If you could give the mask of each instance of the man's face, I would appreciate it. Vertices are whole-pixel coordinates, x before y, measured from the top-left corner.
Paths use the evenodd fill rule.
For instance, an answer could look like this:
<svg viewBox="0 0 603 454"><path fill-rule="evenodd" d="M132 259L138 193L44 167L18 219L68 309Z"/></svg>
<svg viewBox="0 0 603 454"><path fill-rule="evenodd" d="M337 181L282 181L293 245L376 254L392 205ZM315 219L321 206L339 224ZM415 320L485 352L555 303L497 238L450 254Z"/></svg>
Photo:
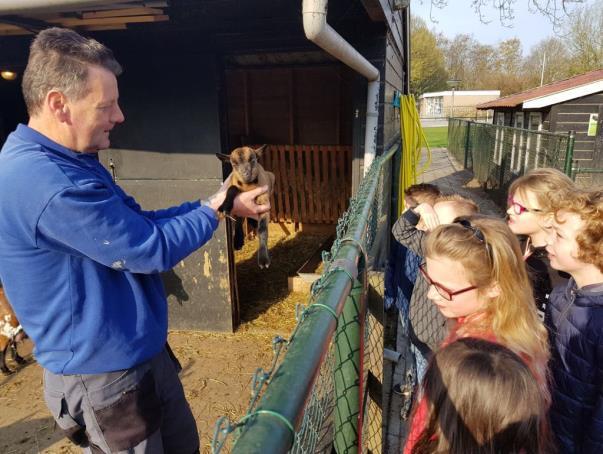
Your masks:
<svg viewBox="0 0 603 454"><path fill-rule="evenodd" d="M581 220L578 214L564 211L560 211L552 221L551 226L547 231L547 245L546 249L549 255L550 264L552 268L570 273L584 268L586 264L576 258L578 253L579 247L576 241L576 238L584 226L584 221Z"/></svg>
<svg viewBox="0 0 603 454"><path fill-rule="evenodd" d="M67 104L70 114L70 129L74 151L94 153L110 147L109 133L115 125L124 121L124 116L118 104L119 93L115 75L102 67L94 66L89 66L88 73L88 93L80 99L74 101L68 100Z"/></svg>

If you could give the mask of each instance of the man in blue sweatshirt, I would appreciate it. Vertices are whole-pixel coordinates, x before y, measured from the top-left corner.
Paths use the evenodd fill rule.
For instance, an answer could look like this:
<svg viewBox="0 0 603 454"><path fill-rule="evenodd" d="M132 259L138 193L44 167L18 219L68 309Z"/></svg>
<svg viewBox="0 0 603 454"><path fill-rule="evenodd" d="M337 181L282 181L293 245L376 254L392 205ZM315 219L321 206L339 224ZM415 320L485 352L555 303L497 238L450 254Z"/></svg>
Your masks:
<svg viewBox="0 0 603 454"><path fill-rule="evenodd" d="M109 48L67 29L52 28L39 33L33 42L23 80L23 92L30 119L28 125L20 125L8 138L0 154L0 274L6 293L23 327L35 342L37 359L44 368L45 401L59 426L76 443L89 452L163 452L191 454L200 449L197 429L177 374L177 366L167 351L167 304L159 273L170 269L210 239L219 222L215 211L224 199L228 181L206 201L187 202L165 210L145 211L119 188L98 161L97 152L110 146L109 131L125 119L118 105L117 75L122 71ZM233 213L250 218L268 210L269 206L255 205L254 198L268 189L263 187L237 196Z"/></svg>

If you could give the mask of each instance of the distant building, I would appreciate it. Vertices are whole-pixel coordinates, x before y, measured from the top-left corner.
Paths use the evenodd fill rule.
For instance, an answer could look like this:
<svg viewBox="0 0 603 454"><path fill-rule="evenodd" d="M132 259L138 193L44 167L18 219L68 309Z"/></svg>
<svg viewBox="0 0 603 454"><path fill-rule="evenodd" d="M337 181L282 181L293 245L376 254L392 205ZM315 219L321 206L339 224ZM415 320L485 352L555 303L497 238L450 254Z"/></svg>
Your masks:
<svg viewBox="0 0 603 454"><path fill-rule="evenodd" d="M494 124L532 130L540 130L558 133L567 133L571 130L575 131L574 160L581 167L603 167L603 68L539 87L480 104L477 108L484 111L494 109Z"/></svg>
<svg viewBox="0 0 603 454"><path fill-rule="evenodd" d="M419 97L419 106L420 118L425 119L446 118L451 117L475 119L479 117L488 118L488 112L480 111L476 110L476 105L494 100L500 97L500 90L453 90L437 92L425 93Z"/></svg>

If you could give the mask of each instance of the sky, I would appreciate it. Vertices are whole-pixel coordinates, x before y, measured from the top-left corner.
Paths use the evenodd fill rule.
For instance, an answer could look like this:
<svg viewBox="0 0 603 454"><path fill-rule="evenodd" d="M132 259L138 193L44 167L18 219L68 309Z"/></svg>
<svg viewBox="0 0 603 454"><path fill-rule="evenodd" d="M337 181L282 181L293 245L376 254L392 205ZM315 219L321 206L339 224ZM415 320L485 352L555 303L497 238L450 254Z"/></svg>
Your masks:
<svg viewBox="0 0 603 454"><path fill-rule="evenodd" d="M554 35L553 26L547 18L537 13L531 12L528 7L529 0L516 0L514 4L514 20L511 28L501 25L498 12L491 6L492 2L488 1L487 6L482 9L490 23L486 24L481 23L478 14L472 9L471 0L448 0L448 5L441 9L433 7L431 17L437 21L437 24L430 19L430 10L431 0L411 0L411 13L424 19L430 29L440 32L452 39L456 34L465 33L472 34L479 41L484 44L495 44L506 39L517 37L521 40L524 55L528 53L531 47L546 37ZM584 0L584 4L592 4L603 0ZM562 0L556 0L560 4Z"/></svg>

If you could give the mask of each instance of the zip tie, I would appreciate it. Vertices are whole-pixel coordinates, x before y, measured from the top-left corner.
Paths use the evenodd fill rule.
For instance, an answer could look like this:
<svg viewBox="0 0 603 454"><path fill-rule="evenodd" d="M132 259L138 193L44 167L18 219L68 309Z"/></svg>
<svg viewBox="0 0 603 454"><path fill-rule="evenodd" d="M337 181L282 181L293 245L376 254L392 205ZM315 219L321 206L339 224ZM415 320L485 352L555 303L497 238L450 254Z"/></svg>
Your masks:
<svg viewBox="0 0 603 454"><path fill-rule="evenodd" d="M285 424L290 431L295 440L295 430L293 426L288 419L279 413L269 410L258 410L254 412L245 416L240 420L238 424L241 425L245 423L249 419L254 416L258 415L263 414L275 417Z"/></svg>
<svg viewBox="0 0 603 454"><path fill-rule="evenodd" d="M330 307L324 304L320 303L313 303L312 305L308 306L308 309L315 306L322 308L328 311L334 318L337 324L338 322L338 317L335 311Z"/></svg>
<svg viewBox="0 0 603 454"><path fill-rule="evenodd" d="M358 240L354 238L350 237L346 237L342 239L341 238L341 243L348 242L350 242L354 244L359 248L361 253L362 253L365 260L365 268L369 267L368 266L368 255L363 244Z"/></svg>

